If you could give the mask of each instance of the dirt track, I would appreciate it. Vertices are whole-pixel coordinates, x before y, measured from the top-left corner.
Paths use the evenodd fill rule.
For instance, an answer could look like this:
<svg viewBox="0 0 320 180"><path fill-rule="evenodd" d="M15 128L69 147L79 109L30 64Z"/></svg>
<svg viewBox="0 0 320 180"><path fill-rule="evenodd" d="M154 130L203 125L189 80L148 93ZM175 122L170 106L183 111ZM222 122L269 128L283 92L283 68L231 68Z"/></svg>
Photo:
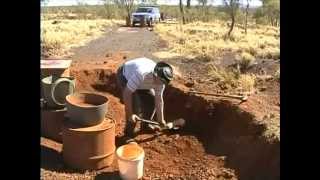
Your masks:
<svg viewBox="0 0 320 180"><path fill-rule="evenodd" d="M117 28L119 27L115 27L104 36L98 39L92 41L87 45L82 47L76 48L72 50L74 54L72 58L75 61L86 61L97 60L97 61L106 59L104 58L110 56L115 52L127 52L128 56L127 59L144 56L151 58L156 58L152 54L152 52L156 52L162 46L159 42L159 38L155 34L154 32L148 30L148 28L139 28L123 27Z"/></svg>
<svg viewBox="0 0 320 180"><path fill-rule="evenodd" d="M165 116L168 121L178 117L184 117L189 124L184 130L173 133L167 133L156 138L154 134L144 133L137 136L137 140L146 151L145 168L145 179L279 179L279 141L271 142L263 136L266 126L260 123L261 118L267 113L279 110L277 105L279 97L277 82L269 82L273 88L261 94L254 95L249 101L238 106L233 102L186 94L190 87L185 87L186 79L180 79L167 88L165 95L165 102L171 102L166 105ZM119 94L115 85L115 71L119 64L133 57L144 56L152 58L152 53L165 47L155 34L145 29L133 28L120 28L120 31L115 29L107 36L96 40L83 47L75 49L74 62L71 68L71 74L75 77L78 91L91 91L106 95L110 100L108 116L116 120L117 145L120 145L124 124L124 109L118 98ZM42 158L41 174L44 179L119 179L116 159L111 167L99 171L87 172L81 172L64 167L61 155L61 144L42 138L41 143ZM198 87L205 91L209 86L202 85ZM144 33L131 32L138 31ZM182 67L191 67L187 65Z"/></svg>

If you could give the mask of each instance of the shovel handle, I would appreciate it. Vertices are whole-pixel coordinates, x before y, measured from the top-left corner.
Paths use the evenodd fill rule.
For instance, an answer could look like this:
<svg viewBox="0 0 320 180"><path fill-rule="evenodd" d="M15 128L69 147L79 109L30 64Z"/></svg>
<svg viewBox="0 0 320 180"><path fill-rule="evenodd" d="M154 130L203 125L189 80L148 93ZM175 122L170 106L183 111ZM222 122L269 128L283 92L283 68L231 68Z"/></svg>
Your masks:
<svg viewBox="0 0 320 180"><path fill-rule="evenodd" d="M135 121L141 121L147 123L157 125L161 125L159 123L154 121L143 119L138 116L134 114L132 116L132 120Z"/></svg>

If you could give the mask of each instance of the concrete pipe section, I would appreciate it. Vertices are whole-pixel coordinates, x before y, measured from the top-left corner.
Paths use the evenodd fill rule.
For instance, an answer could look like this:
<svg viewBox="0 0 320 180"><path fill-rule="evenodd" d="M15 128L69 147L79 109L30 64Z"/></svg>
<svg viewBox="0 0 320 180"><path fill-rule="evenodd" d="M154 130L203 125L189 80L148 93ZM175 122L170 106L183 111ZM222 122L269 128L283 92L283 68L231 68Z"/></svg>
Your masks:
<svg viewBox="0 0 320 180"><path fill-rule="evenodd" d="M42 109L41 112L41 133L42 135L58 142L62 142L61 130L62 124L65 118L66 110L66 108L62 109L57 109L59 110L50 109Z"/></svg>
<svg viewBox="0 0 320 180"><path fill-rule="evenodd" d="M76 169L85 170L95 170L107 167L111 165L113 161L115 149L115 121L107 118L97 125L88 127L82 127L76 124L65 121L62 126L63 154L63 158L65 163L69 166Z"/></svg>
<svg viewBox="0 0 320 180"><path fill-rule="evenodd" d="M104 119L107 112L108 106L108 98L102 95L97 94L93 93L76 93L66 96L67 108L67 115L70 120L74 123L84 126L92 126L100 124Z"/></svg>

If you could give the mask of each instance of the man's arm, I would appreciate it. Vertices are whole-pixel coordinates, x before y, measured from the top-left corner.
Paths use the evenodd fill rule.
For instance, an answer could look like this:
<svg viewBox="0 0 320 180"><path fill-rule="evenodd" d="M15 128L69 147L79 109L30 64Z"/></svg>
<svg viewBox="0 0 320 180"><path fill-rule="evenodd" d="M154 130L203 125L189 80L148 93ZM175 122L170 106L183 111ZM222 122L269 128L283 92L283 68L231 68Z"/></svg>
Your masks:
<svg viewBox="0 0 320 180"><path fill-rule="evenodd" d="M162 89L155 92L155 103L157 115L157 120L160 124L165 125L166 123L166 121L164 119L164 104L163 97L164 85Z"/></svg>
<svg viewBox="0 0 320 180"><path fill-rule="evenodd" d="M131 120L129 121L133 120L131 118L133 112L132 107L132 91L127 88L129 87L125 87L124 91L123 92L123 98L125 106L126 118L126 120Z"/></svg>

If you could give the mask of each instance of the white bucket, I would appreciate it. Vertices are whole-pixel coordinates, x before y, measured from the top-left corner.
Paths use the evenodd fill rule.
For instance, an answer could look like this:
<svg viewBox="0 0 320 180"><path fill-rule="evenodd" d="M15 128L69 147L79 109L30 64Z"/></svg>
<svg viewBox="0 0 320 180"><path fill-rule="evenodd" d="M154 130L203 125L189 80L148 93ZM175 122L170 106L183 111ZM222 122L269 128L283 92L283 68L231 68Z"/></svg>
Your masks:
<svg viewBox="0 0 320 180"><path fill-rule="evenodd" d="M125 180L136 180L142 178L143 174L144 164L144 158L145 154L143 149L135 143L130 143L119 147L116 151L116 155L118 160L118 164L121 178ZM126 157L125 153L129 150L127 149L130 149L138 153L136 154L138 155L132 155L131 153L131 157Z"/></svg>

